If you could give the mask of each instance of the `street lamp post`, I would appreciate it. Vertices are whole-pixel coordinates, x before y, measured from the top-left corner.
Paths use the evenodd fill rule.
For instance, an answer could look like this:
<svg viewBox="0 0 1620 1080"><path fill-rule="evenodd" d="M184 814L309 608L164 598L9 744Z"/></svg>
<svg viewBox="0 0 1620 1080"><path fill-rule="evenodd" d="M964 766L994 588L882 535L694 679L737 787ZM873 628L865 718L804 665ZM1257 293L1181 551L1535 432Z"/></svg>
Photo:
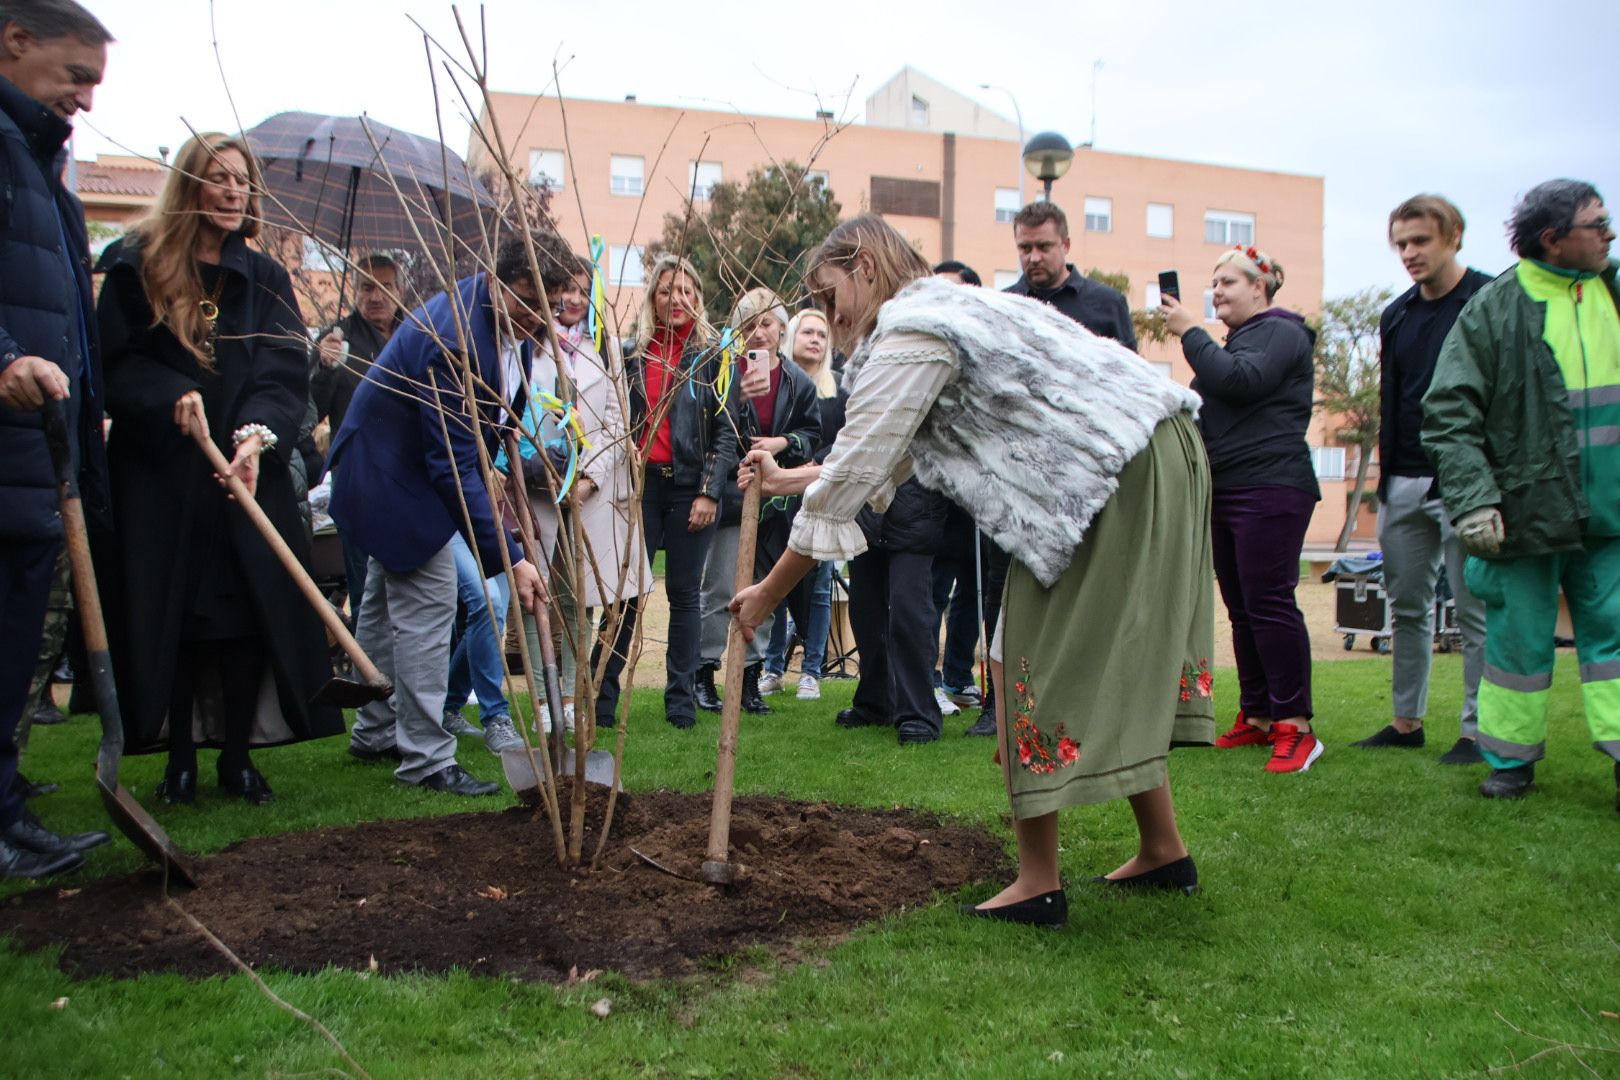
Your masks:
<svg viewBox="0 0 1620 1080"><path fill-rule="evenodd" d="M1018 128L1018 142L1020 147L1024 147L1025 139L1025 132L1020 109L1017 99L1010 89L1002 86L985 83L981 83L978 88L999 90L1007 95L1014 109ZM1023 173L1020 170L1018 180L1019 203L1020 209L1025 203L1025 187ZM1022 161L1023 149L1020 153Z"/></svg>
<svg viewBox="0 0 1620 1080"><path fill-rule="evenodd" d="M1023 163L1029 174L1044 184L1043 201L1050 201L1050 194L1053 182L1064 175L1071 166L1075 153L1068 140L1058 132L1047 131L1036 134L1024 147L1022 157Z"/></svg>

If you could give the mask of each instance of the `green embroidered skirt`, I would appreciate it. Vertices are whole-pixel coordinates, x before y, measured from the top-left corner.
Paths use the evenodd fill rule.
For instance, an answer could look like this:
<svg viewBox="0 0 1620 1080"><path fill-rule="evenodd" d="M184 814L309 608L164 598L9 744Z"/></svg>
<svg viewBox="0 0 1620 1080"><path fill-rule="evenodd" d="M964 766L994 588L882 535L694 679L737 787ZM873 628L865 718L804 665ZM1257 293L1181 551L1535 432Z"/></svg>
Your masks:
<svg viewBox="0 0 1620 1080"><path fill-rule="evenodd" d="M1153 789L1166 781L1168 752L1174 745L1210 745L1215 737L1211 668L1214 591L1210 529L1211 489L1207 459L1197 429L1188 414L1180 413L1160 423L1147 448L1125 465L1115 494L1093 521L1067 570L1049 590L1015 560L1006 580L1000 637L1005 686L997 693L1006 710L1000 752L1008 770L1014 816L1022 820L1076 804L1101 802Z"/></svg>

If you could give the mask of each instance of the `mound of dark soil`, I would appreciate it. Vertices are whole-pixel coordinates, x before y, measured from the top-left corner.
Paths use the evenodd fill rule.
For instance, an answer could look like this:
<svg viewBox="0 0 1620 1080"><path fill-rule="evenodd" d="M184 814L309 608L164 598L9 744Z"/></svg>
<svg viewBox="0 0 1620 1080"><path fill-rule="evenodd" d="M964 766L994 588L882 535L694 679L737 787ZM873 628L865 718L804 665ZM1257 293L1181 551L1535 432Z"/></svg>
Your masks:
<svg viewBox="0 0 1620 1080"><path fill-rule="evenodd" d="M201 889L176 895L183 905L249 964L305 972L332 966L388 972L461 969L496 976L555 982L597 968L641 978L688 973L702 960L757 946L782 950L797 940L835 940L863 922L931 902L936 893L1007 873L1003 844L981 829L949 825L913 812L856 809L754 796L735 800L731 860L747 869L738 883L722 888L674 875L697 876L708 836L709 796L659 792L622 796L600 871L560 872L548 819L525 809L362 824L244 841L200 863ZM72 974L129 976L154 970L206 976L232 970L163 897L155 870L70 889L49 886L0 905L0 932L12 931L26 949L63 944L62 966ZM594 791L585 855L588 863L605 797Z"/></svg>

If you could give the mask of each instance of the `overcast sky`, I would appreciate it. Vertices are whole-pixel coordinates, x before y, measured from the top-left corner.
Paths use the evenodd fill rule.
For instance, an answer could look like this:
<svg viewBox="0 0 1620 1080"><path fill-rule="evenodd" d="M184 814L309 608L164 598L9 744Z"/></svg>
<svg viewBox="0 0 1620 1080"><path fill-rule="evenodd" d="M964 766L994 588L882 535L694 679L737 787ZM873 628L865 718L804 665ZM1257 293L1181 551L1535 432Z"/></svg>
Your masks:
<svg viewBox="0 0 1620 1080"><path fill-rule="evenodd" d="M1092 62L1098 58L1096 139L1099 149L1324 176L1326 294L1408 283L1383 241L1388 210L1410 193L1439 190L1460 204L1470 224L1463 253L1469 263L1493 272L1511 262L1501 225L1516 196L1542 178L1578 176L1620 200L1620 125L1614 117L1615 51L1620 44L1620 2L1535 8L1519 0L1361 0L1357 3L1221 4L1143 0L1008 5L941 0L925 3L774 3L492 0L485 8L493 89L550 93L553 59L563 66L560 86L567 96L616 99L633 92L645 103L808 117L819 105L860 120L866 95L908 63L1010 115L1006 93L976 89L981 82L1005 86L1017 96L1028 132L1051 128L1080 143L1090 134ZM429 136L438 125L420 23L461 54L451 6L432 0L85 0L117 37L94 112L79 123L78 156L179 145L191 127L234 129L286 109L372 117ZM446 142L464 154L469 127L464 107L439 70ZM464 4L462 14L476 38L479 8Z"/></svg>

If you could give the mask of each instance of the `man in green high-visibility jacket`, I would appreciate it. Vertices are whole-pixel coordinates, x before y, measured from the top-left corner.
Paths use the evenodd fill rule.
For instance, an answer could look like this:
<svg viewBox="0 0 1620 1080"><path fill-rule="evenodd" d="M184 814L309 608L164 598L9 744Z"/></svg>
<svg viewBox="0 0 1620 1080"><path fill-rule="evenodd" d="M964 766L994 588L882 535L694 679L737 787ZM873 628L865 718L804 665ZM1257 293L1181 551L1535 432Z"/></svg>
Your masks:
<svg viewBox="0 0 1620 1080"><path fill-rule="evenodd" d="M1474 296L1445 340L1425 403L1422 444L1436 464L1446 509L1470 555L1465 570L1467 585L1487 605L1486 664L1479 694L1479 748L1494 770L1479 790L1487 798L1518 798L1531 789L1535 762L1544 756L1547 700L1553 680L1555 628L1560 587L1568 601L1575 632L1586 715L1596 749L1616 759L1616 783L1620 786L1620 312L1615 263L1608 255L1615 232L1600 195L1589 183L1554 179L1531 189L1514 209L1509 230L1520 261Z"/></svg>

